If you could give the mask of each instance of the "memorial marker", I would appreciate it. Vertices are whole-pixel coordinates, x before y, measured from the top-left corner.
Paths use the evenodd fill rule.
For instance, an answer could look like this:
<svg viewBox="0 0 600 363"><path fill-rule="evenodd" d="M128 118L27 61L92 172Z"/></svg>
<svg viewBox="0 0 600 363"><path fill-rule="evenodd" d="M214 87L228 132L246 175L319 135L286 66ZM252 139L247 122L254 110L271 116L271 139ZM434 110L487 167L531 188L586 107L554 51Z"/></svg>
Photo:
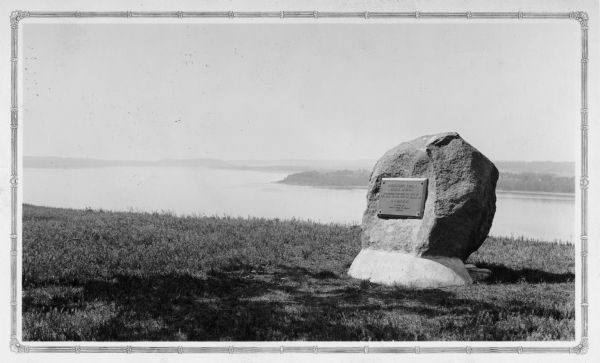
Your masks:
<svg viewBox="0 0 600 363"><path fill-rule="evenodd" d="M383 219L417 218L422 219L427 195L428 178L382 178L377 216Z"/></svg>
<svg viewBox="0 0 600 363"><path fill-rule="evenodd" d="M494 164L484 155L454 132L448 132L432 135L427 135L400 144L386 152L376 163L371 173L367 195L367 203L361 225L361 250L349 268L348 274L352 277L377 283L414 288L435 288L470 284L475 279L488 278L491 272L474 266L465 267L465 262L484 242L488 235L496 210L496 200L495 189L499 174Z"/></svg>

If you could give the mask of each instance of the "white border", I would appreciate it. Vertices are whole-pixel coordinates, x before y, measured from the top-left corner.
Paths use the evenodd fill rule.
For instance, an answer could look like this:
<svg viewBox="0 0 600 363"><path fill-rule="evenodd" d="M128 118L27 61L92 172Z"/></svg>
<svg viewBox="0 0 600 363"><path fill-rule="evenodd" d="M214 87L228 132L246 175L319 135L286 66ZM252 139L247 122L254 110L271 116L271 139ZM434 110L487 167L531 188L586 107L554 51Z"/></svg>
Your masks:
<svg viewBox="0 0 600 363"><path fill-rule="evenodd" d="M587 286L587 283L583 284L585 282L583 281L580 282L585 286ZM429 344L423 344L423 346L427 346L425 345L429 346ZM582 260L584 260L584 256L582 254ZM584 205L584 204L583 202L582 205L582 209ZM478 343L474 343L473 346L474 346ZM587 148L586 151L586 153L582 153L584 154L588 153L587 152ZM290 345L293 345L291 344L295 345L296 344L291 343ZM141 344L145 345L147 344L143 343ZM582 177L585 176L587 175L582 175ZM242 344L243 343L240 343L240 347ZM416 17L416 12L415 14L415 19ZM582 135L583 133L583 128L582 130ZM589 180L590 179L586 179L584 180ZM584 124L581 125L584 126ZM563 6L564 8L564 3ZM581 179L583 180L585 179ZM585 181L584 183L586 183ZM584 189L583 187L582 189ZM585 189L587 189L586 187ZM152 344L151 342L150 344ZM388 7L389 7L389 6L388 5ZM560 7L560 6L559 5L559 7ZM421 14L421 13L420 12L420 14ZM240 18L240 20L241 20L241 19ZM586 113L587 115L587 112ZM582 117L583 117L583 116L582 115ZM587 131L587 128L586 129ZM19 136L20 136L20 135L19 134ZM586 145L587 145L587 144L586 143ZM583 160L582 159L582 161L583 161ZM15 173L15 175L16 175L16 174ZM587 185L586 184L586 186L587 186ZM18 230L18 229L17 228L17 230ZM11 251L11 253L12 253L12 252ZM12 256L11 255L11 257L12 257ZM344 345L345 345L345 344L344 343ZM466 348L465 347L465 349L466 349Z"/></svg>

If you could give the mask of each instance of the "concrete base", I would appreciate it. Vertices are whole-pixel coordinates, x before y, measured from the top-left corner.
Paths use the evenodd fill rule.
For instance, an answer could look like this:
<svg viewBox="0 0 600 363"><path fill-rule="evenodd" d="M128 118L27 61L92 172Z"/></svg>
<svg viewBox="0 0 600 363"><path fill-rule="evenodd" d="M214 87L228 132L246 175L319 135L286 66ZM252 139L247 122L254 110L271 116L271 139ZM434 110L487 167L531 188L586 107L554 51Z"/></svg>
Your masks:
<svg viewBox="0 0 600 363"><path fill-rule="evenodd" d="M363 249L354 260L348 272L351 277L387 285L394 285L419 289L461 286L472 283L471 278L460 258L438 257L431 257L425 258L417 257L401 252L370 249Z"/></svg>

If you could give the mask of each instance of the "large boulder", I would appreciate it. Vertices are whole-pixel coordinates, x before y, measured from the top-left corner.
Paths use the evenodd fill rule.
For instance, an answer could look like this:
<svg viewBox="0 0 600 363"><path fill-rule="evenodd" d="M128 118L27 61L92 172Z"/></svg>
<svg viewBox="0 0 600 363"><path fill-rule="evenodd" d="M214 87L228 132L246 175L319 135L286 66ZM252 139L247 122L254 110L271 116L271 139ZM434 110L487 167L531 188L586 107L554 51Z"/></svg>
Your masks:
<svg viewBox="0 0 600 363"><path fill-rule="evenodd" d="M375 166L371 174L367 196L367 204L362 223L362 250L354 261L349 271L351 276L376 282L421 288L463 285L472 281L463 263L470 254L477 250L485 240L491 227L496 207L495 189L499 171L490 160L460 137L456 132L424 136L401 144L385 153ZM391 177L412 178L428 178L428 183L422 218L384 219L377 215L379 204L382 179Z"/></svg>

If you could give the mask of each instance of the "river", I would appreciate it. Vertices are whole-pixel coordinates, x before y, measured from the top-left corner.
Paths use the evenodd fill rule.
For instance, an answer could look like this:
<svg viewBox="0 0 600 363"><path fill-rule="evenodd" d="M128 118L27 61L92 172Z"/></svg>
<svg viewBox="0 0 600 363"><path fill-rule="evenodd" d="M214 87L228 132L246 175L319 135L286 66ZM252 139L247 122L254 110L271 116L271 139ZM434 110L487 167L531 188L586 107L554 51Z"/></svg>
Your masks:
<svg viewBox="0 0 600 363"><path fill-rule="evenodd" d="M256 217L288 219L292 218L307 219L327 223L332 222L354 224L359 224L366 204L366 189L328 189L280 184L274 182L284 178L288 173L194 167L107 167L103 168L58 169L25 169L23 177L23 202L31 204L57 207L80 208L100 208L108 210L168 211L180 214ZM553 241L573 242L574 234L574 197L566 195L497 192L497 209L490 235L522 237Z"/></svg>

